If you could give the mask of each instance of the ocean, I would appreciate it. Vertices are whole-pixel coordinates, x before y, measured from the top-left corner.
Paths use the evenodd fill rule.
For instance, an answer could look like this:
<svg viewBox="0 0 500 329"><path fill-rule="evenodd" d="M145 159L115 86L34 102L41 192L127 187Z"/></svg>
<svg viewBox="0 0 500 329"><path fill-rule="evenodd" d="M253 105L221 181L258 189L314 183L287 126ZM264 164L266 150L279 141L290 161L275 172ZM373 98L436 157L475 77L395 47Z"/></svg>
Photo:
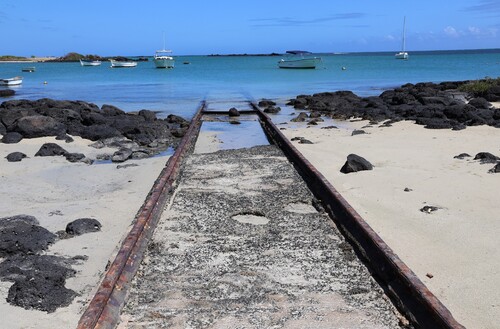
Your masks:
<svg viewBox="0 0 500 329"><path fill-rule="evenodd" d="M14 99L30 99L49 98L63 100L81 100L101 105L112 104L126 111L151 110L159 112L159 118L172 113L190 119L203 99L224 109L232 103L248 98L256 100L267 98L284 102L298 95L341 90L350 90L360 96L375 96L387 89L397 87L406 83L456 81L500 76L500 49L493 50L428 52L411 52L409 61L395 60L394 52L370 53L321 54L322 64L316 70L301 70L279 69L277 63L281 57L275 56L175 56L176 66L172 69L155 69L153 61L141 62L134 68L110 68L109 62L104 62L99 67L83 67L78 63L0 63L0 78L7 78L20 75L24 77L23 84L15 88L16 92ZM35 66L37 70L33 73L21 72L22 67Z"/></svg>

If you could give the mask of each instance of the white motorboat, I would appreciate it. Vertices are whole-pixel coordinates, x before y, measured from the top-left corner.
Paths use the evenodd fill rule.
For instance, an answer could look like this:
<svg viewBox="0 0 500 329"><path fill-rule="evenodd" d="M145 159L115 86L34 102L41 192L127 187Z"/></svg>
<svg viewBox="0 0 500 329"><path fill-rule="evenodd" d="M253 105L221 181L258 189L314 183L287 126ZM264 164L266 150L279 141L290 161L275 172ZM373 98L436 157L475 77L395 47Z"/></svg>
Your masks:
<svg viewBox="0 0 500 329"><path fill-rule="evenodd" d="M154 57L154 61L156 68L173 68L175 63L175 61L173 57L168 55L172 52L171 50L167 50L163 49L164 50L157 50L155 53Z"/></svg>
<svg viewBox="0 0 500 329"><path fill-rule="evenodd" d="M137 62L133 61L119 61L110 59L112 69L113 68L120 68L131 67L135 67L137 66Z"/></svg>
<svg viewBox="0 0 500 329"><path fill-rule="evenodd" d="M395 54L395 58L398 59L408 60L409 59L409 55L408 52L405 51L405 17L404 19L403 29L402 40L402 51L398 53Z"/></svg>
<svg viewBox="0 0 500 329"><path fill-rule="evenodd" d="M81 66L97 66L101 65L101 61L97 60L84 59L80 59L80 62Z"/></svg>
<svg viewBox="0 0 500 329"><path fill-rule="evenodd" d="M4 79L0 79L0 85L4 85L11 86L18 85L22 84L23 78L20 76L16 76L16 77Z"/></svg>
<svg viewBox="0 0 500 329"><path fill-rule="evenodd" d="M278 63L279 68L302 69L315 69L317 65L321 62L321 57L312 56L312 52L295 50L293 51L287 51L287 57L280 60Z"/></svg>

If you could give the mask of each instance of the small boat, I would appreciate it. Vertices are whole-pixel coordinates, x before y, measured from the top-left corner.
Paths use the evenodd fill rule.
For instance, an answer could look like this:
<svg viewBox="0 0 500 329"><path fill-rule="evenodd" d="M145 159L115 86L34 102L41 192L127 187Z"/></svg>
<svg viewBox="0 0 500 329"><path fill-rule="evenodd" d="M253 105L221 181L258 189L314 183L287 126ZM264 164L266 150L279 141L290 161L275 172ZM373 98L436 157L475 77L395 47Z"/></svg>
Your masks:
<svg viewBox="0 0 500 329"><path fill-rule="evenodd" d="M137 66L137 62L133 61L119 61L110 59L112 69L113 68L131 67L135 67Z"/></svg>
<svg viewBox="0 0 500 329"><path fill-rule="evenodd" d="M36 68L34 67L24 67L26 68L22 68L21 71L24 72L35 72Z"/></svg>
<svg viewBox="0 0 500 329"><path fill-rule="evenodd" d="M23 79L21 76L16 76L16 77L4 79L0 79L0 85L5 85L10 86L19 85L22 83Z"/></svg>
<svg viewBox="0 0 500 329"><path fill-rule="evenodd" d="M407 60L409 59L409 55L408 52L405 51L405 17L404 19L403 29L402 40L402 51L396 54L395 53L395 58L398 59Z"/></svg>
<svg viewBox="0 0 500 329"><path fill-rule="evenodd" d="M97 66L101 65L101 61L97 60L84 59L80 59L80 62L81 66Z"/></svg>
<svg viewBox="0 0 500 329"><path fill-rule="evenodd" d="M154 61L156 68L173 68L175 63L174 57L167 55L172 52L171 50L167 50L163 49L164 50L157 50L155 53L154 57Z"/></svg>
<svg viewBox="0 0 500 329"><path fill-rule="evenodd" d="M317 65L321 62L321 57L312 56L312 53L307 51L294 50L292 51L287 51L287 58L281 59L278 63L279 68L302 69L315 69Z"/></svg>

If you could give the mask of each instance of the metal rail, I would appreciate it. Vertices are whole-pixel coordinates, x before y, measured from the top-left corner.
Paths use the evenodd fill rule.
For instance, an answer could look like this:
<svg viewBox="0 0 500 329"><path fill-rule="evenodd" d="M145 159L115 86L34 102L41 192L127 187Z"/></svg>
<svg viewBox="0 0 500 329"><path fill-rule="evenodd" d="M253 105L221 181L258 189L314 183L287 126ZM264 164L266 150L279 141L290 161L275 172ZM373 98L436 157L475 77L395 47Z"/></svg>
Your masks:
<svg viewBox="0 0 500 329"><path fill-rule="evenodd" d="M263 129L270 140L276 145L280 147L299 172L315 196L321 201L331 217L346 237L368 264L397 306L408 318L418 328L466 329L455 320L449 311L429 290L412 271L390 248L378 235L348 203L342 196L326 179L292 144L281 132L265 113L252 102L252 106L258 113Z"/></svg>
<svg viewBox="0 0 500 329"><path fill-rule="evenodd" d="M140 210L130 231L122 243L117 255L107 271L94 297L80 319L77 328L81 329L100 328L115 328L118 323L121 310L125 303L131 281L138 269L148 242L156 226L173 183L177 176L181 162L188 150L193 146L198 134L202 113L206 105L203 100L188 129L175 152L169 159L152 188Z"/></svg>

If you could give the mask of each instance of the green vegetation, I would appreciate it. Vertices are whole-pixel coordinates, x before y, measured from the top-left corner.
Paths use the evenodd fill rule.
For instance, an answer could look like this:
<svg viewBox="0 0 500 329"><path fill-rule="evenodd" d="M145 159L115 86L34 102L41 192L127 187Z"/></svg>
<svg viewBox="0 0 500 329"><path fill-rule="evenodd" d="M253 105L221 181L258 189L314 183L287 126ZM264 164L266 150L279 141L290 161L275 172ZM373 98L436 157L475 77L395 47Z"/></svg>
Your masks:
<svg viewBox="0 0 500 329"><path fill-rule="evenodd" d="M25 57L16 56L10 55L2 55L4 56L0 56L0 61L29 61L29 59Z"/></svg>
<svg viewBox="0 0 500 329"><path fill-rule="evenodd" d="M467 92L471 94L475 97L481 97L486 95L490 91L492 87L500 86L500 78L496 78L494 79L488 77L484 79L471 81L464 84L459 87L459 91Z"/></svg>

